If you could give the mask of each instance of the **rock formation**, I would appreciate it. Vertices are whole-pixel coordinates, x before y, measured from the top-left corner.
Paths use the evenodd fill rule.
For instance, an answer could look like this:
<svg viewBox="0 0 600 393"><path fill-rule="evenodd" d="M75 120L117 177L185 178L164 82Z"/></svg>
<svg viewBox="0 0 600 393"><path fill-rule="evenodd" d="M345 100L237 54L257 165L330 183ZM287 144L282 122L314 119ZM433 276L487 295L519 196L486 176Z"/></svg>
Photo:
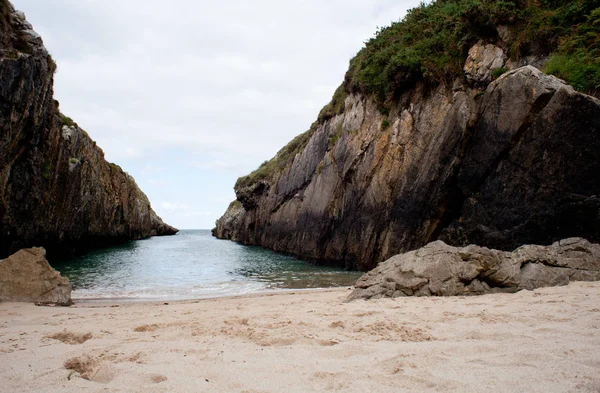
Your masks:
<svg viewBox="0 0 600 393"><path fill-rule="evenodd" d="M71 295L71 286L67 278L61 277L60 273L52 269L45 257L46 253L43 248L31 248L20 250L6 259L0 261L0 301L21 302L29 302L67 306L72 304Z"/></svg>
<svg viewBox="0 0 600 393"><path fill-rule="evenodd" d="M582 238L571 238L556 242L549 246L525 245L512 252L505 252L472 245L462 248L452 247L441 241L431 243L420 249L392 257L361 277L357 282L348 300L409 296L440 296L473 295L501 292L514 292L524 289L532 290L540 287L566 285L571 281L593 281L600 280L600 245L590 243Z"/></svg>
<svg viewBox="0 0 600 393"><path fill-rule="evenodd" d="M306 135L308 142L297 150L268 177L256 182L249 177L240 179L234 190L244 210L229 211L217 224L214 235L248 244L256 244L309 259L337 263L348 268L367 270L393 255L420 247L439 238L453 245L477 244L509 251L523 244L548 244L563 238L581 236L598 243L600 238L600 101L593 97L579 93L562 81L531 66L525 66L508 72L492 82L482 92L458 78L451 89L442 84L430 92L422 84L405 93L394 105L388 115L382 114L373 99L354 93L346 98L343 112L317 124ZM278 162L283 150L271 162ZM488 75L478 66L478 74Z"/></svg>
<svg viewBox="0 0 600 393"><path fill-rule="evenodd" d="M69 254L130 239L138 239L156 235L175 234L176 230L163 222L153 211L147 197L138 187L133 179L118 166L107 162L102 151L85 131L59 111L58 102L53 100L53 75L56 65L43 45L41 37L35 33L21 12L16 11L7 0L0 0L0 153L0 258L24 247L43 245L50 255Z"/></svg>

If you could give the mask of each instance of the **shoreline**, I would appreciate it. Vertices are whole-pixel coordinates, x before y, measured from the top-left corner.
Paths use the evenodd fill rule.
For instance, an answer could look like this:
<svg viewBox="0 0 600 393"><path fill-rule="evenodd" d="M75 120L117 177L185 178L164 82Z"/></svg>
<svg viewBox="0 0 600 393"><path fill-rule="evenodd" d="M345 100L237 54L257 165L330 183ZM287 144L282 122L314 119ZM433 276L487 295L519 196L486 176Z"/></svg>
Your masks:
<svg viewBox="0 0 600 393"><path fill-rule="evenodd" d="M107 298L72 298L73 302L73 306L88 304L114 305L115 304L157 304L167 302L170 304L177 304L181 303L185 304L217 299L241 299L266 296L271 296L281 294L319 293L324 292L350 291L352 288L348 286L342 286L341 287L311 288L281 289L277 288L239 294L229 294L223 295L219 294L212 296L206 296L187 299L162 297L160 299L156 298L125 298L121 297Z"/></svg>
<svg viewBox="0 0 600 393"><path fill-rule="evenodd" d="M346 288L281 292L167 302L81 303L71 307L40 307L24 303L0 303L0 379L8 392L58 391L170 392L206 391L215 392L293 392L322 391L345 392L456 392L505 391L560 392L571 391L596 392L600 390L600 282L574 282L567 286L543 288L511 294L491 294L467 297L416 297L343 302L350 291Z"/></svg>

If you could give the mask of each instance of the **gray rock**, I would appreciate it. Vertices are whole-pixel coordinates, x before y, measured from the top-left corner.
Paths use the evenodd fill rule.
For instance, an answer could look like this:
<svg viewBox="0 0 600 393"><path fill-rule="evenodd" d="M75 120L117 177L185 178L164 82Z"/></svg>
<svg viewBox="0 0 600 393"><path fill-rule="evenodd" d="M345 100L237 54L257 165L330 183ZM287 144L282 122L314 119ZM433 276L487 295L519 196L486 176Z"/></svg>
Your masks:
<svg viewBox="0 0 600 393"><path fill-rule="evenodd" d="M45 257L46 253L43 248L30 248L20 250L6 259L0 261L0 301L21 302L31 302L67 306L72 304L71 295L71 287L69 280L51 267Z"/></svg>
<svg viewBox="0 0 600 393"><path fill-rule="evenodd" d="M600 245L591 243L582 238L569 238L547 246L525 245L512 252L499 251L472 245L460 248L450 246L441 241L431 243L420 249L392 257L361 277L347 300L410 296L439 296L476 295L499 292L514 292L524 289L530 290L541 287L565 285L572 281L593 281L600 280Z"/></svg>
<svg viewBox="0 0 600 393"><path fill-rule="evenodd" d="M560 239L579 236L600 243L600 101L590 96L579 93L559 79L544 74L530 65L504 74L489 84L484 92L459 79L450 86L439 86L432 91L418 85L400 97L384 116L374 101L359 94L351 94L346 98L344 112L317 123L304 149L286 162L271 177L246 187L236 187L237 198L245 207L225 214L236 219L218 220L215 236L263 246L309 259L366 271L396 254L416 249L438 239L456 246L472 244L508 251L525 244L551 244ZM386 130L380 128L385 117L390 123Z"/></svg>
<svg viewBox="0 0 600 393"><path fill-rule="evenodd" d="M41 39L26 20L24 14L16 11L6 0L2 0L0 34L0 259L20 249L34 246L43 246L51 257L84 252L88 250L129 240L177 233L176 229L164 223L154 212L148 199L132 178L118 166L107 162L103 152L83 129L62 117L57 102L53 98L53 77L56 66L46 50Z"/></svg>
<svg viewBox="0 0 600 393"><path fill-rule="evenodd" d="M464 71L467 79L476 82L483 83L490 82L492 78L492 74L495 69L501 68L505 65L507 58L502 48L496 46L491 44L484 44L480 41L469 50L468 57L464 66Z"/></svg>

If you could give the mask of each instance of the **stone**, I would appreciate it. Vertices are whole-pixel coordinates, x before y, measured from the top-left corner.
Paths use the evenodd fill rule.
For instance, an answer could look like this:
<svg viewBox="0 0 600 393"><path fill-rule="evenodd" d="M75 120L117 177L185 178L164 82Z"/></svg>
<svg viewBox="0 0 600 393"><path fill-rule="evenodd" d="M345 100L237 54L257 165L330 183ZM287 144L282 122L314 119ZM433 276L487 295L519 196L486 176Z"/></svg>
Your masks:
<svg viewBox="0 0 600 393"><path fill-rule="evenodd" d="M5 259L0 261L0 301L17 302L32 302L38 304L51 304L63 306L68 306L72 304L71 295L71 287L69 280L51 267L45 257L46 253L45 249L36 246L36 248L22 249Z"/></svg>
<svg viewBox="0 0 600 393"><path fill-rule="evenodd" d="M591 243L581 238L570 238L556 242L549 246L525 245L511 252L500 251L472 245L461 248L450 246L441 241L435 241L420 249L392 257L361 277L357 282L348 300L409 296L459 296L503 292L516 292L524 289L531 290L542 287L562 285L566 285L571 281L600 281L600 245Z"/></svg>
<svg viewBox="0 0 600 393"><path fill-rule="evenodd" d="M489 83L492 79L493 70L504 67L507 57L502 48L499 47L492 44L485 44L481 41L470 48L467 59L464 66L464 71L468 80L480 83Z"/></svg>

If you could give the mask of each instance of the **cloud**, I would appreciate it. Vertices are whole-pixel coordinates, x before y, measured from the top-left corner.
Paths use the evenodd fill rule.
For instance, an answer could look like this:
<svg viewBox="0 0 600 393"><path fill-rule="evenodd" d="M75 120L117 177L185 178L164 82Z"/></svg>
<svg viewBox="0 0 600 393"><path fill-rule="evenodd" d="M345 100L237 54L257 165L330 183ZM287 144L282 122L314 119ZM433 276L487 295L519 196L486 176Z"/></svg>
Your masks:
<svg viewBox="0 0 600 393"><path fill-rule="evenodd" d="M222 173L224 179L231 174L232 183L216 182L214 177L196 177L193 184L206 189L208 182L214 195L229 193L236 177L246 174L271 157L292 138L307 129L343 79L350 59L377 28L403 16L406 9L418 5L419 1L364 0L292 0L284 2L273 0L258 0L251 3L231 0L211 1L176 0L166 3L162 0L12 0L16 7L24 11L59 64L55 79L55 96L60 102L62 111L77 121L102 147L108 159L124 165L125 170L136 172L136 165L151 165L160 161L166 150L179 152L160 163L173 190L192 193L189 177L199 172L208 174ZM204 195L199 199L186 201L188 205L206 205L210 211L223 211L229 201L216 205L211 202L212 198ZM172 197L159 183L144 189L151 199Z"/></svg>
<svg viewBox="0 0 600 393"><path fill-rule="evenodd" d="M161 208L168 211L188 211L191 209L189 205L180 203L163 202L159 204Z"/></svg>
<svg viewBox="0 0 600 393"><path fill-rule="evenodd" d="M195 168L202 170L219 170L235 172L239 171L243 167L240 165L236 165L235 163L218 160L207 162L191 161L186 164L188 167Z"/></svg>

